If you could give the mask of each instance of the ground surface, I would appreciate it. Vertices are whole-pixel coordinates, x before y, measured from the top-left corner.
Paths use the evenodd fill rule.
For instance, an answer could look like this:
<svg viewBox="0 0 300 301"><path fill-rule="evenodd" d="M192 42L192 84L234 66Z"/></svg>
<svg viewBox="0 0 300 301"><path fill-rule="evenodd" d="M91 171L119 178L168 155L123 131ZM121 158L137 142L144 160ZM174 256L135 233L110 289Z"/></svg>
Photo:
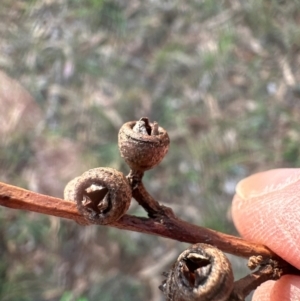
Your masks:
<svg viewBox="0 0 300 301"><path fill-rule="evenodd" d="M23 85L32 94L25 97L3 74L0 78L0 136L0 180L42 193L61 197L64 185L71 179L89 168L100 166L116 167L125 173L129 170L118 154L117 135L121 123L147 116L168 130L171 140L169 154L161 165L146 175L144 183L155 198L173 209L181 218L225 232L236 234L230 218L230 205L236 183L244 177L258 171L279 167L299 167L300 73L300 1L198 1L106 1L87 0L65 1L2 1L0 12L0 68ZM185 246L169 240L99 227L82 227L74 223L40 215L0 208L0 250L1 254L0 277L0 299L7 301L48 300L117 301L164 300L157 288L162 279L160 275ZM144 215L143 211L133 204L131 214ZM245 262L236 261L237 274L242 274L241 267ZM6 93L10 84L14 87Z"/></svg>

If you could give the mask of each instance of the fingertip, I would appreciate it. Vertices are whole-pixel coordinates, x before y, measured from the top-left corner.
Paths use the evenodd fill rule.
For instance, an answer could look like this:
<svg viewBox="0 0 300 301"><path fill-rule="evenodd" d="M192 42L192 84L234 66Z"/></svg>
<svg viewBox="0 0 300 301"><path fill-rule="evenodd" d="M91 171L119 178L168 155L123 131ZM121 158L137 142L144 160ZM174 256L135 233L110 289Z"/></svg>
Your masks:
<svg viewBox="0 0 300 301"><path fill-rule="evenodd" d="M233 220L240 234L247 239L267 246L280 256L298 268L300 268L300 251L299 238L300 216L300 169L280 169L276 170L272 170L251 176L241 181L237 186L237 192L233 199L232 210L232 214Z"/></svg>
<svg viewBox="0 0 300 301"><path fill-rule="evenodd" d="M275 283L275 281L267 281L260 285L254 292L252 299L252 301L276 301L271 299L271 292Z"/></svg>
<svg viewBox="0 0 300 301"><path fill-rule="evenodd" d="M259 286L254 293L252 301L300 301L300 276L286 275L280 279L276 281L268 281Z"/></svg>
<svg viewBox="0 0 300 301"><path fill-rule="evenodd" d="M241 198L246 199L254 197L258 197L269 193L278 191L285 188L290 185L296 183L300 181L300 168L284 168L282 169L276 169L265 171L258 173L252 175L242 180L238 183L236 188L236 192Z"/></svg>
<svg viewBox="0 0 300 301"><path fill-rule="evenodd" d="M276 298L279 300L286 300L293 301L300 300L300 277L298 276L291 275L288 275L284 276L278 281L274 284L272 291L272 296L271 296L273 299Z"/></svg>

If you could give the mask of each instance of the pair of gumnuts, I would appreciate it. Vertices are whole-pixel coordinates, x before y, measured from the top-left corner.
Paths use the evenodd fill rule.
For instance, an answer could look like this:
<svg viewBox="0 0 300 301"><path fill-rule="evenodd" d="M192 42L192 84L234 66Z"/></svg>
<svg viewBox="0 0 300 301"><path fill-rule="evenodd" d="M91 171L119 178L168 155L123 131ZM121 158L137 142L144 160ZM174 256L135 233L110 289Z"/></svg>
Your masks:
<svg viewBox="0 0 300 301"><path fill-rule="evenodd" d="M74 179L68 183L64 191L64 198L67 200L75 201L80 212L84 215L88 222L100 224L108 224L116 221L122 217L128 209L131 201L132 193L132 188L127 178L122 173L115 169L107 167L99 167L87 171L80 176ZM167 153L170 141L169 137L167 132L155 122L151 123L148 118L144 117L137 121L131 121L124 124L120 129L118 137L118 144L121 155L129 166L133 172L142 173L158 165Z"/></svg>

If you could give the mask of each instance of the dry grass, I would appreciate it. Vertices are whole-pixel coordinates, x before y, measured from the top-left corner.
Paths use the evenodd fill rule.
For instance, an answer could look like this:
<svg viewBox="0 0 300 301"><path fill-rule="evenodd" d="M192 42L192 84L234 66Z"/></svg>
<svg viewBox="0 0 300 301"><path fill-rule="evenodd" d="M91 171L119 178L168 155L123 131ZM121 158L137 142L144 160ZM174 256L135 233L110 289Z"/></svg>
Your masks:
<svg viewBox="0 0 300 301"><path fill-rule="evenodd" d="M31 93L36 101L26 105L27 115L23 118L21 114L8 117L8 109L0 110L0 120L5 121L5 138L0 141L1 180L54 195L59 195L61 188L70 179L80 174L82 170L98 166L109 166L128 171L117 152L117 130L123 122L145 116L157 121L170 132L171 148L164 162L157 168L146 175L146 185L155 198L173 207L176 213L187 220L223 231L235 233L230 217L230 204L235 184L242 178L257 171L279 167L294 167L299 165L300 69L300 10L299 1L197 1L120 1L96 1L88 0L66 1L4 1L0 13L0 68L23 84ZM161 272L170 262L163 257L185 247L176 242L98 227L83 228L67 222L31 214L1 209L0 217L1 229L0 249L2 254L0 300L44 300L109 301L162 300L156 288ZM18 110L22 104L12 95L9 110ZM161 261L161 268L149 272L147 268ZM133 205L132 212L143 214ZM5 84L2 78L0 91Z"/></svg>

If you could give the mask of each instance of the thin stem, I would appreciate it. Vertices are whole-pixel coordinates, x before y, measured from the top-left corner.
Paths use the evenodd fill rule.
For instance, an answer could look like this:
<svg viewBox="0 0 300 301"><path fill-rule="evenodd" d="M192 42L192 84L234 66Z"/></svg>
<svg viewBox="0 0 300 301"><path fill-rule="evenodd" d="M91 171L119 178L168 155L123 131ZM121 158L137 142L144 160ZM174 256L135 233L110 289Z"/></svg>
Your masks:
<svg viewBox="0 0 300 301"><path fill-rule="evenodd" d="M232 295L232 299L229 301L244 300L246 296L247 296L260 285L266 281L274 279L274 270L272 266L271 265L267 265L260 268L259 270L252 273L239 280L234 283L234 289Z"/></svg>
<svg viewBox="0 0 300 301"><path fill-rule="evenodd" d="M176 217L160 215L154 218L145 218L127 215L125 215L119 220L109 225L116 228L133 231L165 237L179 241L190 243L209 243L228 253L243 257L248 257L254 255L261 255L267 258L273 258L278 259L278 256L265 246L248 242L240 238L218 232L213 230L190 224ZM11 208L31 211L40 213L70 219L82 223L86 222L85 218L78 212L75 203L61 199L45 195L40 194L0 182L0 205Z"/></svg>
<svg viewBox="0 0 300 301"><path fill-rule="evenodd" d="M198 243L206 243L214 246L225 252L244 257L257 256L259 255L266 259L273 260L277 269L282 271L280 276L284 274L295 274L299 275L299 270L292 266L263 245L248 242L240 238L218 232L213 230L190 224L174 216L172 211L169 207L160 206L160 212L155 215L151 218L147 218L125 215L116 222L109 224L109 226L125 230L134 231L147 234L156 235L176 240L193 244ZM45 195L40 194L0 182L0 205L11 208L31 211L53 216L65 218L73 220L82 225L86 225L87 221L77 210L76 203ZM238 296L246 296L248 292L255 288L261 283L274 277L264 270L263 276L256 277L258 271L252 274L239 281L235 286L236 293L231 301L239 301L243 300Z"/></svg>
<svg viewBox="0 0 300 301"><path fill-rule="evenodd" d="M247 296L254 290L259 286L266 281L271 280L278 280L282 275L286 274L290 274L294 273L299 275L299 271L295 268L291 267L286 265L278 266L278 262L274 260L270 259L266 262L261 264L257 271L254 272L234 282L234 288L228 301L244 301Z"/></svg>
<svg viewBox="0 0 300 301"><path fill-rule="evenodd" d="M162 232L160 228L158 232L155 232L156 228L151 228L151 231L156 234L168 237L179 241L191 243L207 243L213 245L223 251L235 255L247 258L254 255L260 255L264 258L277 258L277 256L264 246L248 242L240 238L195 225L188 223L176 217L171 208L159 204L148 192L145 188L142 182L143 173L137 172L132 169L127 177L132 186L133 196L137 201L148 213L149 217L164 225ZM144 220L142 224L146 224Z"/></svg>
<svg viewBox="0 0 300 301"><path fill-rule="evenodd" d="M134 170L131 170L127 177L132 189L132 195L136 200L139 204L139 205L143 207L150 217L152 217L158 212L162 209L159 203L154 199L151 196L146 190L142 182L142 178L144 174L143 172Z"/></svg>

